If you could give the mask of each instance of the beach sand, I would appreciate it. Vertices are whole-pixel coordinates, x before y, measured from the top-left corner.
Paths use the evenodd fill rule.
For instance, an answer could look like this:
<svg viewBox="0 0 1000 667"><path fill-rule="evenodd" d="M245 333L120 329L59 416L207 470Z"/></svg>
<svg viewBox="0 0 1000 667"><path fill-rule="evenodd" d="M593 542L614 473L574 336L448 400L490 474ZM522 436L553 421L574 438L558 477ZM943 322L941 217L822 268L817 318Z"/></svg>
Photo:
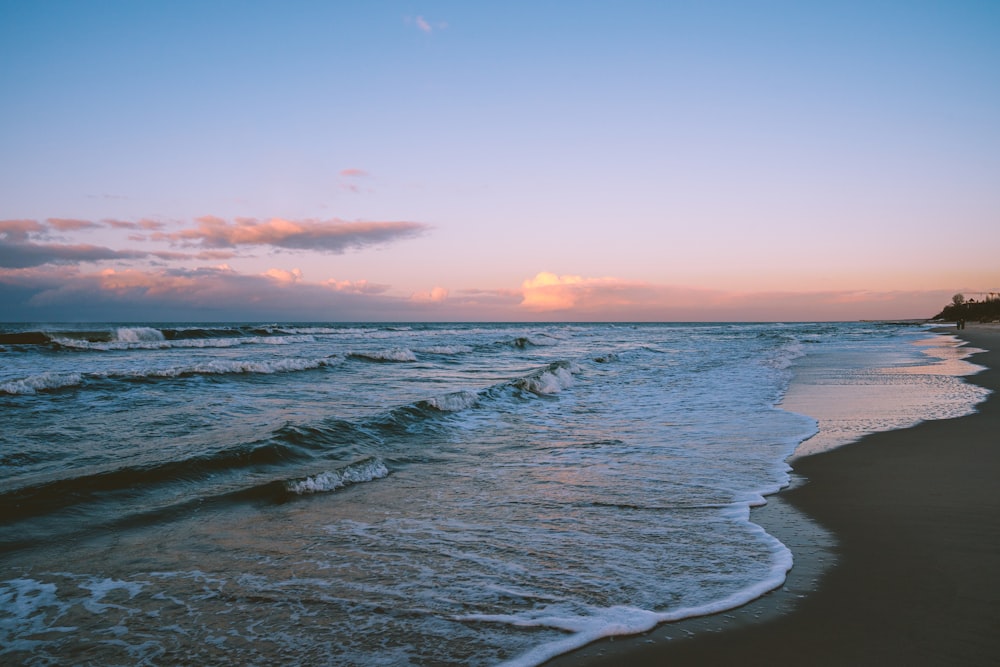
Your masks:
<svg viewBox="0 0 1000 667"><path fill-rule="evenodd" d="M1000 665L1000 393L1000 326L970 325L963 331L949 330L985 352L968 359L988 369L966 379L994 391L974 414L956 419L928 421L911 428L873 434L847 446L796 460L793 487L768 499L768 505L753 512L753 519L792 548L796 563L783 587L735 611L663 626L646 635L602 641L550 662L554 665L748 665L800 664L821 665Z"/></svg>

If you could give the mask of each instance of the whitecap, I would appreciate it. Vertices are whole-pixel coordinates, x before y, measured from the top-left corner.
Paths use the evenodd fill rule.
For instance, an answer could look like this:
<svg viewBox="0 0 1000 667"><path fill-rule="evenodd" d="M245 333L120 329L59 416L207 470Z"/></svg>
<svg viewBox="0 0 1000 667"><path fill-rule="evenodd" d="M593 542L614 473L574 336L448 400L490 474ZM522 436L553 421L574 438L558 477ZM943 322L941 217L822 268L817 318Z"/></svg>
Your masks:
<svg viewBox="0 0 1000 667"><path fill-rule="evenodd" d="M388 469L380 459L371 457L334 471L328 471L299 480L292 481L287 484L287 491L301 495L334 491L355 484L367 482L386 477L389 473Z"/></svg>
<svg viewBox="0 0 1000 667"><path fill-rule="evenodd" d="M0 393L15 394L34 394L41 391L80 385L84 379L80 373L68 373L46 372L21 379L9 381L0 385Z"/></svg>
<svg viewBox="0 0 1000 667"><path fill-rule="evenodd" d="M404 348L394 348L384 350L365 352L352 352L350 356L357 358L373 361L386 362L409 362L416 361L416 357L412 350Z"/></svg>
<svg viewBox="0 0 1000 667"><path fill-rule="evenodd" d="M469 391L459 391L427 399L424 403L433 408L445 412L455 412L463 410L473 406L479 401L479 394Z"/></svg>

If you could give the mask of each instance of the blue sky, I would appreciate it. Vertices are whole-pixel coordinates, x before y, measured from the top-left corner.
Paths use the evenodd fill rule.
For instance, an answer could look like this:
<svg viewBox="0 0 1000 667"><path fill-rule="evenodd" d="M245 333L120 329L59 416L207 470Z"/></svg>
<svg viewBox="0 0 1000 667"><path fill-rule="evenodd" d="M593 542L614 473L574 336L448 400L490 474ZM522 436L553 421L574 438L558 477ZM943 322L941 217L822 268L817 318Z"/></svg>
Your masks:
<svg viewBox="0 0 1000 667"><path fill-rule="evenodd" d="M0 2L0 300L7 319L145 319L150 312L183 319L840 319L929 316L954 293L1000 288L1000 76L1000 2L620 2L616 3L206 2Z"/></svg>

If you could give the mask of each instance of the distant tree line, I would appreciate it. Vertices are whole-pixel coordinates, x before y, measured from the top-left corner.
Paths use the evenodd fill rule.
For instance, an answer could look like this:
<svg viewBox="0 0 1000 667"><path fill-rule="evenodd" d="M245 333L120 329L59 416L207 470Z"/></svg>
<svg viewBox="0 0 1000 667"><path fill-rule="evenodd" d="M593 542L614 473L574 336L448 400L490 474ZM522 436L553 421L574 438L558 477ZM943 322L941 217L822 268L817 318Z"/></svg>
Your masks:
<svg viewBox="0 0 1000 667"><path fill-rule="evenodd" d="M986 297L978 301L971 298L966 300L963 294L957 294L953 296L952 303L948 305L938 314L933 319L949 321L957 321L962 320L976 322L991 322L995 320L1000 320L1000 293L988 293Z"/></svg>

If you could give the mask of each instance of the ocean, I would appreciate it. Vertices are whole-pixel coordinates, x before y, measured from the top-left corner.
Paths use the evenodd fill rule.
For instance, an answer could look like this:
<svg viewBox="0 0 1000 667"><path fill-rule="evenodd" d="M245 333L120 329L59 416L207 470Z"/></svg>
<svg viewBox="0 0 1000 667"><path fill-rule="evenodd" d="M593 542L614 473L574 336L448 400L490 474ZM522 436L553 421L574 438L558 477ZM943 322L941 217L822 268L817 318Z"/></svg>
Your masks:
<svg viewBox="0 0 1000 667"><path fill-rule="evenodd" d="M956 339L903 323L678 324L511 324L148 323L0 326L0 663L69 664L535 665L603 637L640 633L661 623L732 608L781 585L795 554L753 522L750 510L787 484L794 457L849 442L866 433L970 413L986 392L961 380L974 370Z"/></svg>

